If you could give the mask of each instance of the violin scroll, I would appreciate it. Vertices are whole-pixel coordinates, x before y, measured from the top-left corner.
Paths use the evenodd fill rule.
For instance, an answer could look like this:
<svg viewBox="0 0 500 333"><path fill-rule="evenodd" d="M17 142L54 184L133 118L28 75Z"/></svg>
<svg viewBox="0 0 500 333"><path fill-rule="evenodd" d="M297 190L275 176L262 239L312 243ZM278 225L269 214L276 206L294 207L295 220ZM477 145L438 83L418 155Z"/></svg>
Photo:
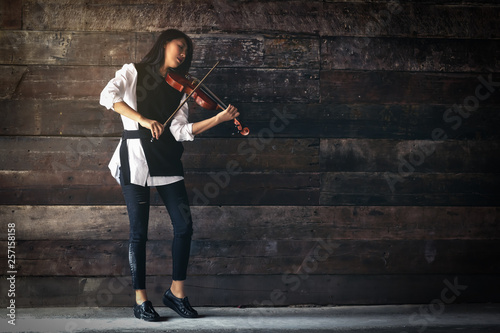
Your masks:
<svg viewBox="0 0 500 333"><path fill-rule="evenodd" d="M248 127L244 127L240 121L236 118L235 117L234 122L235 126L240 134L244 136L247 136L250 132L249 128Z"/></svg>

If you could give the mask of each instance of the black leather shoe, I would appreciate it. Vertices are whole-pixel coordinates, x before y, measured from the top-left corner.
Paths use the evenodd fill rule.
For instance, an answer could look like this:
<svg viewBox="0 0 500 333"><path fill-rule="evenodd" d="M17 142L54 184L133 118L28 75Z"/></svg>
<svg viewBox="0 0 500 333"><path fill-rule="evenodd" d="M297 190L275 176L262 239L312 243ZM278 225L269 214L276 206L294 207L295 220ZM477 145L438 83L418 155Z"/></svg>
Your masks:
<svg viewBox="0 0 500 333"><path fill-rule="evenodd" d="M197 318L198 314L196 310L192 308L188 300L188 296L182 299L176 297L172 293L169 288L165 293L163 297L163 302L166 306L170 308L176 312L181 316L185 318Z"/></svg>
<svg viewBox="0 0 500 333"><path fill-rule="evenodd" d="M134 307L134 314L136 318L141 319L147 321L158 321L160 318L159 314L157 313L153 307L152 303L150 301L146 301L139 305L135 304Z"/></svg>

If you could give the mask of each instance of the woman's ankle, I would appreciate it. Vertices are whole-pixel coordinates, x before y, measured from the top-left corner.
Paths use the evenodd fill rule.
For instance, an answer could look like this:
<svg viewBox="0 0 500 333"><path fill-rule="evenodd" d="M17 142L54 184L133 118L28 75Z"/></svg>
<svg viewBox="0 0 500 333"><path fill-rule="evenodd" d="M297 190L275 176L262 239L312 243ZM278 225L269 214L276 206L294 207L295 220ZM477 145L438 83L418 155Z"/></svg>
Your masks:
<svg viewBox="0 0 500 333"><path fill-rule="evenodd" d="M145 289L141 289L143 290L136 290L135 293L136 299L136 303L137 305L141 305L143 303L148 300L147 294Z"/></svg>
<svg viewBox="0 0 500 333"><path fill-rule="evenodd" d="M182 299L186 297L184 289L184 281L177 281L173 280L171 285L170 290L174 296L180 299Z"/></svg>

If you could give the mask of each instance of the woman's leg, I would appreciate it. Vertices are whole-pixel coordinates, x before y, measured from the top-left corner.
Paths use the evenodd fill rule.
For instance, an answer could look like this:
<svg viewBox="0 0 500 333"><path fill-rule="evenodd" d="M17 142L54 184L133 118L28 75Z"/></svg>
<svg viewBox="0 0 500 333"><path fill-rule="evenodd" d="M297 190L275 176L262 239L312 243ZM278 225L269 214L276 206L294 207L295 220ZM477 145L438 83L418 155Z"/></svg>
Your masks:
<svg viewBox="0 0 500 333"><path fill-rule="evenodd" d="M157 187L159 193L170 215L174 231L174 237L172 245L172 253L173 269L172 278L173 280L171 288L166 291L163 297L163 303L183 317L188 318L197 318L198 314L196 310L192 308L187 297L185 296L184 287L184 282L186 278L191 244L191 239L193 231L192 222L188 199L184 183L184 181L180 181L169 185Z"/></svg>
<svg viewBox="0 0 500 333"><path fill-rule="evenodd" d="M173 281L171 291L177 298L185 298L184 287L184 281L186 278L188 265L193 231L191 215L187 193L185 187L184 181L180 181L169 185L156 187L169 213L173 225L174 235L172 246L172 254L173 268L172 277Z"/></svg>
<svg viewBox="0 0 500 333"><path fill-rule="evenodd" d="M150 191L149 187L138 186L134 184L122 185L122 190L126 203L130 224L129 247L129 261L132 278L133 287L136 291L136 300L137 304L141 304L147 300L146 287L146 247L149 217L150 197Z"/></svg>

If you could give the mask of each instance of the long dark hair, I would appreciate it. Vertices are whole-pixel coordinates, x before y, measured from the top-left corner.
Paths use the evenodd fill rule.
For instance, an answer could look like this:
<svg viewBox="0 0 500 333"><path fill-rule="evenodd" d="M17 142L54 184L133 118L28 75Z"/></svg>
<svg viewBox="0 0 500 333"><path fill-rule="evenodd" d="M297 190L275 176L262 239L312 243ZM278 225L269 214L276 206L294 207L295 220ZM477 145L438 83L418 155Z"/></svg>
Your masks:
<svg viewBox="0 0 500 333"><path fill-rule="evenodd" d="M164 46L169 42L175 39L184 38L187 44L186 58L183 63L178 67L174 71L184 74L188 72L191 66L193 51L193 44L191 38L184 33L178 30L174 29L168 29L161 33L157 40L152 48L141 61L141 63L146 63L152 65L157 71L162 64L163 64L165 56L165 50Z"/></svg>

